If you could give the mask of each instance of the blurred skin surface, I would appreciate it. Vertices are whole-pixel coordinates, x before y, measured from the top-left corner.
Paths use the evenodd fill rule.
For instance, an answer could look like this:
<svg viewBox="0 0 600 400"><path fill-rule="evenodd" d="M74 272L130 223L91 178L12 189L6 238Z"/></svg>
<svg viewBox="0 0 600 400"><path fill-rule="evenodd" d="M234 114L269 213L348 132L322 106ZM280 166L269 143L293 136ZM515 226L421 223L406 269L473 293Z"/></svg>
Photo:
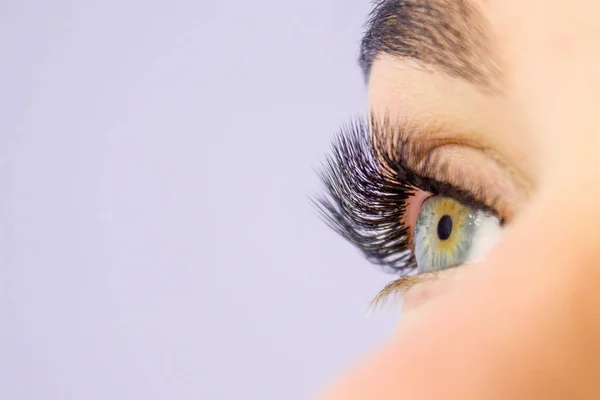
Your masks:
<svg viewBox="0 0 600 400"><path fill-rule="evenodd" d="M455 161L453 168L473 176L474 181L502 197L501 211L510 222L503 238L483 263L448 271L443 278L410 290L394 337L347 371L319 399L359 399L600 399L600 184L600 3L595 1L519 0L472 0L486 19L493 52L497 55L500 77L497 90L489 93L439 70L421 68L416 62L380 53L373 63L369 81L370 108L374 115L390 114L419 121L424 127L435 123L442 132L458 132L477 145L446 148Z"/></svg>

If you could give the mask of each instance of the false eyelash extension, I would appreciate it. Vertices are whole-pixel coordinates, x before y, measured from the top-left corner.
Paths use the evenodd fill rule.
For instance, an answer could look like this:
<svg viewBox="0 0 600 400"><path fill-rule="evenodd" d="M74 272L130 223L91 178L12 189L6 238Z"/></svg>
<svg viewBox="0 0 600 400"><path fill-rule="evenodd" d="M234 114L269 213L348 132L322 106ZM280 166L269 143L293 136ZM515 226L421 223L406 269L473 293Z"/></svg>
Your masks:
<svg viewBox="0 0 600 400"><path fill-rule="evenodd" d="M319 174L326 192L314 201L324 221L335 231L359 249L370 262L382 266L384 270L405 276L414 275L417 271L417 264L410 246L410 234L403 218L409 198L418 190L453 198L463 203L495 214L494 209L480 201L471 192L430 177L435 176L444 177L445 165L436 162L423 144L411 138L410 129L407 125L392 124L389 120L369 123L373 135L369 135L369 125L362 117L344 126L333 141L332 150ZM419 173L408 167L407 159L420 161ZM377 138L377 142L371 141L371 136Z"/></svg>
<svg viewBox="0 0 600 400"><path fill-rule="evenodd" d="M411 273L416 270L416 261L408 246L407 228L402 222L402 216L405 210L407 200L413 192L413 188L392 176L385 175L374 157L375 149L370 141L364 120L360 119L347 126L343 126L340 132L334 140L332 151L320 173L320 177L326 190L326 194L317 199L318 209L326 223L335 231L358 248L370 262L388 268L395 272Z"/></svg>

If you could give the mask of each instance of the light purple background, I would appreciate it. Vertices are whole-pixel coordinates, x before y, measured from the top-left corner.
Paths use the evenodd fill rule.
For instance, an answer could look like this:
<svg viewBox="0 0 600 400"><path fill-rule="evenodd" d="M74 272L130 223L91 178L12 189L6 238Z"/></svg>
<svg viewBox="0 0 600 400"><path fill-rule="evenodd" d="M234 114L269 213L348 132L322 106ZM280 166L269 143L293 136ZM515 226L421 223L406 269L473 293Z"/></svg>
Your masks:
<svg viewBox="0 0 600 400"><path fill-rule="evenodd" d="M365 91L356 58L362 26L369 9L368 0L236 1L176 0L30 1L2 0L0 10L0 400L55 399L300 399L308 397L393 330L397 310L365 317L368 302L389 279L321 223L307 198L320 187L314 172L340 122L364 110Z"/></svg>

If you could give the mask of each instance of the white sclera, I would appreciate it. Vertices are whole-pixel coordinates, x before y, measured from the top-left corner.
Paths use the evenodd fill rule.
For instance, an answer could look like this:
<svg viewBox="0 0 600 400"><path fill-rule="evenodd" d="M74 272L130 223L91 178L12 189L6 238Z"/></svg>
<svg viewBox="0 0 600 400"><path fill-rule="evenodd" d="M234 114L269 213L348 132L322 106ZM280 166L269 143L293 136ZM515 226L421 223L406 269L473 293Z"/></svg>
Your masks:
<svg viewBox="0 0 600 400"><path fill-rule="evenodd" d="M467 264L477 263L483 261L490 251L499 242L503 230L497 217L488 215L482 211L477 211L474 221L476 228L473 237L470 252L464 263Z"/></svg>

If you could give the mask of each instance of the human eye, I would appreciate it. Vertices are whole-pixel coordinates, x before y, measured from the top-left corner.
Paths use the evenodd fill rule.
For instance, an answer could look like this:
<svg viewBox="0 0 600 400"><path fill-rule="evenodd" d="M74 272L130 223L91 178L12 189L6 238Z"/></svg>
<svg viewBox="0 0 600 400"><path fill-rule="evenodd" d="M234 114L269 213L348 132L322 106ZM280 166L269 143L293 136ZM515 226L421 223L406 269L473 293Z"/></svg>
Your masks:
<svg viewBox="0 0 600 400"><path fill-rule="evenodd" d="M490 195L488 190L477 186L481 180L451 168L446 158L439 156L439 149L418 139L421 135L417 135L406 125L396 125L388 123L370 123L360 120L342 129L320 174L326 191L316 202L321 214L328 225L359 249L369 261L400 277L393 288L406 288L408 283L417 281L420 276L430 276L450 268L482 261L500 238L506 220L500 213L502 199Z"/></svg>
<svg viewBox="0 0 600 400"><path fill-rule="evenodd" d="M457 266L481 261L499 238L502 229L500 221L496 216L482 210L461 203L451 198L439 196L433 196L426 199L421 206L412 235L414 248L414 255L419 273L433 272Z"/></svg>

